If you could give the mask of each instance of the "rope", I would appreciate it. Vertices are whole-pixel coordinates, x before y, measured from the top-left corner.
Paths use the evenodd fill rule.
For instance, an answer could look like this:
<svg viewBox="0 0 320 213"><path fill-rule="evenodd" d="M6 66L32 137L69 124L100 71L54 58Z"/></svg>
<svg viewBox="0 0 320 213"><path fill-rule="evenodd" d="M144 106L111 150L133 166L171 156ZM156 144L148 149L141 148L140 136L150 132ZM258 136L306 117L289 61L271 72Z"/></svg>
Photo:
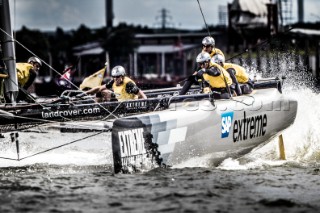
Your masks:
<svg viewBox="0 0 320 213"><path fill-rule="evenodd" d="M211 36L209 29L204 16L201 6L199 0L197 0L200 10L201 13L206 27L208 32L208 35Z"/></svg>
<svg viewBox="0 0 320 213"><path fill-rule="evenodd" d="M61 74L47 63L38 56L36 54L26 47L24 45L14 38L9 34L1 28L0 27L0 31L1 31L12 39L12 41L16 42L17 43L26 50L32 55L35 56L41 60L42 62L43 63L57 74L60 76L62 76L62 74ZM64 79L78 90L81 91L79 87L72 83L70 80L66 79ZM110 114L112 114L112 112L111 112L103 106L102 105L98 103L101 108ZM26 95L30 96L30 95L26 93L26 92L22 90ZM117 118L119 118L115 115L112 115ZM31 99L34 100L36 102L34 98ZM21 87L17 86L21 89ZM63 118L65 117L60 116ZM92 100L94 100L93 97Z"/></svg>
<svg viewBox="0 0 320 213"><path fill-rule="evenodd" d="M251 95L247 95L253 99L253 100L251 104L244 103L244 100L239 101L241 100L229 99L235 102L237 102L243 104L247 106L252 106L255 102L255 97ZM239 97L241 97L240 95Z"/></svg>
<svg viewBox="0 0 320 213"><path fill-rule="evenodd" d="M49 149L42 151L39 152L22 158L16 158L18 159L4 157L0 157L0 159L12 160L19 161L39 155L53 150L58 149L62 147L70 145L74 143L76 143L89 138L92 137L96 136L104 132L102 131L97 133L96 133L83 138L72 141L55 147L53 147Z"/></svg>

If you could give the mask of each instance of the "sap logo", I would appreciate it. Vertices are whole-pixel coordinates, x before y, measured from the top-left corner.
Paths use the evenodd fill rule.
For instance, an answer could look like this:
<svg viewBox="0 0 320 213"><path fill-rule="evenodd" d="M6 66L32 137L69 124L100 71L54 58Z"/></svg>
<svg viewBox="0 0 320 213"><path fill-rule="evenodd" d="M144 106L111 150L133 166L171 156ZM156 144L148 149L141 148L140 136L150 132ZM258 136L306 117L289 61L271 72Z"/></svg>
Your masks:
<svg viewBox="0 0 320 213"><path fill-rule="evenodd" d="M225 138L229 136L229 134L232 124L233 117L234 113L232 112L225 112L227 113L222 113L221 116L221 138Z"/></svg>

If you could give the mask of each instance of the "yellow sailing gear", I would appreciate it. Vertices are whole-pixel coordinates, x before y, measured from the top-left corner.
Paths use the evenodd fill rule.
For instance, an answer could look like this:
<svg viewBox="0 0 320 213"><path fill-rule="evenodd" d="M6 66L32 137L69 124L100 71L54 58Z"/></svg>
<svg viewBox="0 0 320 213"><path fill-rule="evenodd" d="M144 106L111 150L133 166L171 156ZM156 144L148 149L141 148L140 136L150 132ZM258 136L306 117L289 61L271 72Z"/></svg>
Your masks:
<svg viewBox="0 0 320 213"><path fill-rule="evenodd" d="M223 56L224 58L224 55L222 51L220 49L213 47L211 52L209 54L211 58L215 55L218 54ZM203 50L202 52L207 52Z"/></svg>
<svg viewBox="0 0 320 213"><path fill-rule="evenodd" d="M207 81L212 88L226 88L226 84L225 81L229 87L232 83L232 80L228 72L222 67L218 64L214 63L210 63L210 67L217 67L220 71L221 72L219 76L212 76L206 73L203 74L203 77L205 81Z"/></svg>
<svg viewBox="0 0 320 213"><path fill-rule="evenodd" d="M222 67L226 70L230 68L233 68L235 70L235 74L236 78L239 83L247 83L249 80L249 76L244 67L241 66L236 64L229 63L225 63L223 64L224 66Z"/></svg>
<svg viewBox="0 0 320 213"><path fill-rule="evenodd" d="M123 82L120 86L117 86L115 82L113 83L112 88L116 97L118 101L122 101L129 100L138 99L138 95L129 93L126 91L126 87L127 83L131 82L131 83L135 84L133 80L132 80L128 77L125 76Z"/></svg>
<svg viewBox="0 0 320 213"><path fill-rule="evenodd" d="M30 75L30 70L33 69L33 65L32 65L28 63L16 63L17 74L18 80L19 85L22 87L28 82Z"/></svg>
<svg viewBox="0 0 320 213"><path fill-rule="evenodd" d="M222 55L224 58L224 56L223 52L219 49L214 47L211 52L210 55L211 59L214 55L218 54Z"/></svg>

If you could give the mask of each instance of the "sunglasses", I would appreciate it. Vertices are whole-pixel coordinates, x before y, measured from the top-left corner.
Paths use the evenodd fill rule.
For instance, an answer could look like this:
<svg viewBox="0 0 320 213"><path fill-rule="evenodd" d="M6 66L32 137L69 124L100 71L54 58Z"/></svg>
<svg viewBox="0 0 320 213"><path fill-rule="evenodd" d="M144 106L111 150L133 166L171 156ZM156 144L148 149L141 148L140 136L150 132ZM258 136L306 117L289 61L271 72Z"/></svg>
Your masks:
<svg viewBox="0 0 320 213"><path fill-rule="evenodd" d="M213 47L211 45L203 45L204 49L205 48Z"/></svg>
<svg viewBox="0 0 320 213"><path fill-rule="evenodd" d="M200 62L198 63L199 65L200 66L204 65L206 63L210 63L207 61L203 62Z"/></svg>
<svg viewBox="0 0 320 213"><path fill-rule="evenodd" d="M122 76L113 76L113 78L120 78Z"/></svg>

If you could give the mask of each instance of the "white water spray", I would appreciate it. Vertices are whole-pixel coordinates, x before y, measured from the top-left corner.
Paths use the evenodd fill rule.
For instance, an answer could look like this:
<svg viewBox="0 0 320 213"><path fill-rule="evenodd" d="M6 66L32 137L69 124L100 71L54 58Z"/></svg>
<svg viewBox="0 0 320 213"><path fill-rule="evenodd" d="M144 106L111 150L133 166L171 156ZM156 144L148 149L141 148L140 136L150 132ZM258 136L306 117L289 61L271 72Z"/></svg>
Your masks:
<svg viewBox="0 0 320 213"><path fill-rule="evenodd" d="M298 107L297 116L294 124L283 132L286 160L280 160L279 157L280 157L278 141L278 136L265 145L258 147L246 155L238 159L226 159L218 168L225 169L246 169L259 168L265 166L276 166L284 164L295 164L301 166L316 165L320 164L320 132L318 129L320 126L320 112L318 109L320 102L320 97L315 86L315 81L311 76L311 74L305 71L306 68L301 65L300 67L291 67L291 65L286 62L291 60L285 57L281 60L282 64L287 64L287 66L277 70L272 70L273 74L277 76L287 76L283 88L283 93L287 96L296 99L298 102Z"/></svg>

